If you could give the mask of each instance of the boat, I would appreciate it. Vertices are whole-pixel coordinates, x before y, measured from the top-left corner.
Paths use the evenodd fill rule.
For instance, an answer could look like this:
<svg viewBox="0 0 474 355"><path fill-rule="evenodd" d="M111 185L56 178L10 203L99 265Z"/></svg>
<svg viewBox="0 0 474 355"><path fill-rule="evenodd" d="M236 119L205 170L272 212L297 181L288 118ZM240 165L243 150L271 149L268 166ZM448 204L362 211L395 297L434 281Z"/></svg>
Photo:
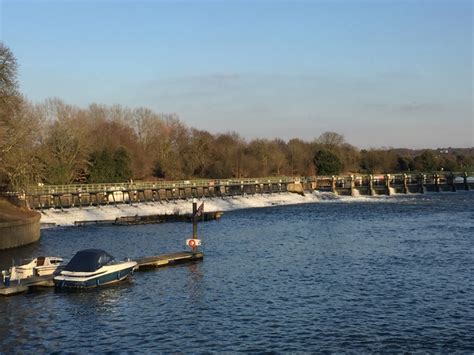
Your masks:
<svg viewBox="0 0 474 355"><path fill-rule="evenodd" d="M8 271L2 271L5 280L7 278L11 281L19 281L33 277L38 277L50 275L54 274L58 269L60 267L63 260L61 257L41 256L25 261L20 265L16 266L12 266Z"/></svg>
<svg viewBox="0 0 474 355"><path fill-rule="evenodd" d="M134 269L137 265L136 261L126 260L122 262L116 262L112 256L103 250L97 249L88 249L77 252L69 262L54 279L54 283L57 288L89 288L112 284L123 280L127 278L132 274Z"/></svg>

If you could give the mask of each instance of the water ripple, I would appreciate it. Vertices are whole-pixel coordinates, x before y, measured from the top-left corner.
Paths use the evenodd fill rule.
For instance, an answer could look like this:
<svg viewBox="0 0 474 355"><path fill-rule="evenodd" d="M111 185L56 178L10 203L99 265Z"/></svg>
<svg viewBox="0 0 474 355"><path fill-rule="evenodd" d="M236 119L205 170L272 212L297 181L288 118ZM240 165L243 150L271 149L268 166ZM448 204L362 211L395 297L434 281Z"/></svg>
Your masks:
<svg viewBox="0 0 474 355"><path fill-rule="evenodd" d="M0 299L0 336L1 352L220 352L459 352L474 352L474 245L473 192L453 194L412 195L374 201L345 202L279 207L230 212L220 221L199 225L199 231L205 244L206 256L204 262L136 274L133 281L114 287L71 294L48 290ZM7 267L12 257L42 254L72 256L76 250L91 247L104 248L119 258L144 256L183 249L184 239L191 233L189 224L171 224L124 227L96 227L44 230L40 243L14 252L0 253L0 266Z"/></svg>

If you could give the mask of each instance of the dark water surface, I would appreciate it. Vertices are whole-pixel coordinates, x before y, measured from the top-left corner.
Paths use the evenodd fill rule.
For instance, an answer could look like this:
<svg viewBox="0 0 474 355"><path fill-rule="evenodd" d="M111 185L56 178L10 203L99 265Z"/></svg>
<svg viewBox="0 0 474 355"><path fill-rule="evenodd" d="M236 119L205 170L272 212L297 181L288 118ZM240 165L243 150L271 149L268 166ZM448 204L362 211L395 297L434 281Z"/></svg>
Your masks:
<svg viewBox="0 0 474 355"><path fill-rule="evenodd" d="M227 351L358 351L385 351L474 352L474 192L459 192L408 196L346 202L323 202L314 204L245 210L226 213L221 221L200 224L199 228L205 247L205 260L200 263L135 273L133 281L102 289L79 293L60 293L52 289L0 299L0 352L65 351L87 352L120 351L178 351L182 352ZM105 249L118 258L146 256L185 249L184 241L191 233L191 224L172 223L160 225L67 228L43 230L39 244L0 254L1 267L8 266L12 258L42 254L62 256L69 259L77 250L93 247Z"/></svg>

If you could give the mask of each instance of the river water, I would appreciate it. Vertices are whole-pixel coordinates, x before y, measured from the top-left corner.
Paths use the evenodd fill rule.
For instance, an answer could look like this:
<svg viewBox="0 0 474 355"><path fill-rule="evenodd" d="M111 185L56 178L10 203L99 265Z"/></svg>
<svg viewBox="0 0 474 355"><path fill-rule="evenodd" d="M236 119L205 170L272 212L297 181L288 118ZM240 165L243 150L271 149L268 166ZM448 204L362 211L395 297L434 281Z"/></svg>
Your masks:
<svg viewBox="0 0 474 355"><path fill-rule="evenodd" d="M347 200L227 212L220 221L201 223L198 228L204 244L205 258L203 262L135 273L132 281L88 292L66 293L48 289L0 299L0 352L44 352L61 351L84 352L124 351L155 352L287 351L370 352L428 351L433 352L474 352L474 192L460 192ZM182 222L158 225L62 228L43 230L41 241L35 245L0 253L1 267L7 266L11 259L42 254L62 256L69 259L78 249L102 248L118 258L147 256L186 249L183 241L191 235L191 225Z"/></svg>

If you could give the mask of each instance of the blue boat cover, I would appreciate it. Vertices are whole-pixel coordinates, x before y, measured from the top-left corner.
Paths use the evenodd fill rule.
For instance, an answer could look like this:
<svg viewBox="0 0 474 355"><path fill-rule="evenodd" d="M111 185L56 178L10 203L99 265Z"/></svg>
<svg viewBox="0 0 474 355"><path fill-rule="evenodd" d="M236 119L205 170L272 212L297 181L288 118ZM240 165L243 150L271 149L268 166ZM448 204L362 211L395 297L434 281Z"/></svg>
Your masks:
<svg viewBox="0 0 474 355"><path fill-rule="evenodd" d="M65 271L78 272L92 272L97 270L104 265L108 264L110 262L114 259L111 255L102 250L98 249L88 249L77 252L67 265L64 268Z"/></svg>

